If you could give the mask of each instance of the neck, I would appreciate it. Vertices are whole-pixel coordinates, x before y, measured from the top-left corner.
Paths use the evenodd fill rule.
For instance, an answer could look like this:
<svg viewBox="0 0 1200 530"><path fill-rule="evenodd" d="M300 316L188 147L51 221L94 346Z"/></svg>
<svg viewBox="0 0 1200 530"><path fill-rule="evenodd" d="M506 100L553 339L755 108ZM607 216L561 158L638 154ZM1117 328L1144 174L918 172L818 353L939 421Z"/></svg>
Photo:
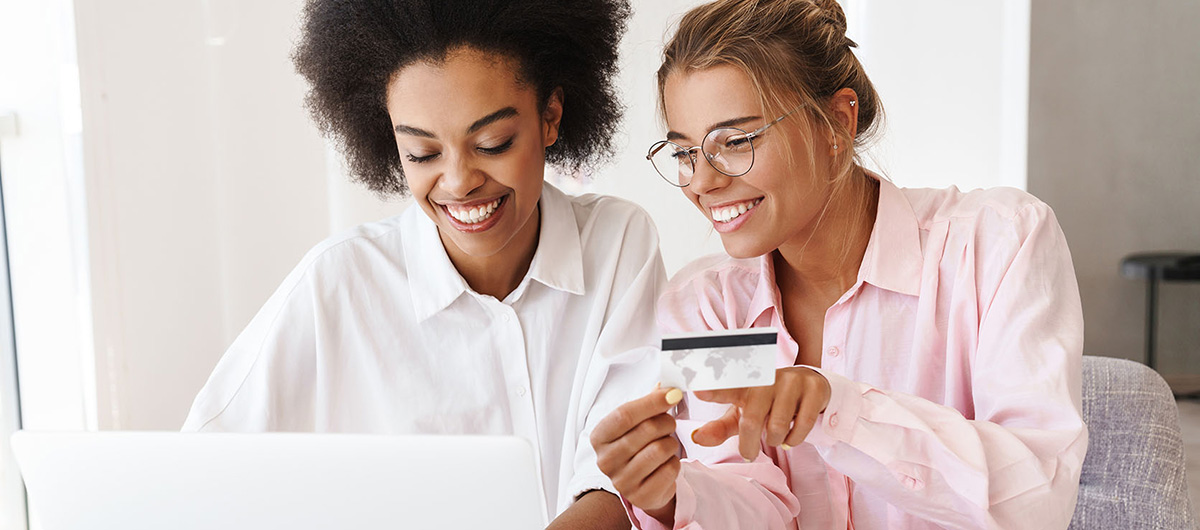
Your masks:
<svg viewBox="0 0 1200 530"><path fill-rule="evenodd" d="M456 247L449 238L441 235L442 242L452 263L473 291L502 300L517 288L527 273L537 249L540 232L540 203L530 218L506 246L494 255L486 256L471 256Z"/></svg>
<svg viewBox="0 0 1200 530"><path fill-rule="evenodd" d="M817 296L835 301L855 283L874 225L878 203L879 184L875 179L866 175L861 168L854 167L850 177L851 181L847 186L833 192L823 212L811 225L778 248L773 255L775 262L777 282L784 296L793 295Z"/></svg>

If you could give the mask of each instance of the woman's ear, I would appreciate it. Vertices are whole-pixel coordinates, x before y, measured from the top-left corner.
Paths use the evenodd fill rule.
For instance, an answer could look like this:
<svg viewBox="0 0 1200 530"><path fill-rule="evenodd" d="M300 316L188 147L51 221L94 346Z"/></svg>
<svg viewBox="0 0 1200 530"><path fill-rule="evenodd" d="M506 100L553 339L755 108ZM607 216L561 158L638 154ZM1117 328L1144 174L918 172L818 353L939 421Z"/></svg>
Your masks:
<svg viewBox="0 0 1200 530"><path fill-rule="evenodd" d="M560 87L554 89L549 96L542 114L543 126L543 141L544 147L549 147L554 144L557 140L563 112L563 89Z"/></svg>
<svg viewBox="0 0 1200 530"><path fill-rule="evenodd" d="M842 130L849 137L843 137L839 134L835 133L832 139L838 150L849 149L857 135L857 127L859 103L857 93L852 89L847 87L837 91L829 100L829 109L831 117L838 122Z"/></svg>

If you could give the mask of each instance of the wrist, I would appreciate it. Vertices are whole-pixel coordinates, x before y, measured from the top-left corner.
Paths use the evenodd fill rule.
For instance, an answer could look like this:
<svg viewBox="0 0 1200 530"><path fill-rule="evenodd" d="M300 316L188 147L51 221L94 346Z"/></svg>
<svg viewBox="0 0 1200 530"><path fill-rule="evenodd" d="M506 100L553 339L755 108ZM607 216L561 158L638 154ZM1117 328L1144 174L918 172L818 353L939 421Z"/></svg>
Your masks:
<svg viewBox="0 0 1200 530"><path fill-rule="evenodd" d="M666 504L661 507L654 509L648 509L642 510L648 515L654 518L669 528L673 527L674 523L674 517L676 505L676 500L674 496Z"/></svg>

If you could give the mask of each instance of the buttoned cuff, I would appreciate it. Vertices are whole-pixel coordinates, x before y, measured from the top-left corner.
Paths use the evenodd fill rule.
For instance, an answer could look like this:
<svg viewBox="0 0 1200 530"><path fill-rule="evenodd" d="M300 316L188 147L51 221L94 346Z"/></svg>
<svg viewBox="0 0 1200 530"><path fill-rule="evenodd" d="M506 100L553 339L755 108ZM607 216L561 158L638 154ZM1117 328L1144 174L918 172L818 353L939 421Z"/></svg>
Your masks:
<svg viewBox="0 0 1200 530"><path fill-rule="evenodd" d="M810 432L805 441L819 447L830 447L839 442L849 443L855 432L863 405L862 388L858 383L836 373L815 367L807 366L826 378L829 383L831 391L830 400L824 412L818 416L817 424Z"/></svg>

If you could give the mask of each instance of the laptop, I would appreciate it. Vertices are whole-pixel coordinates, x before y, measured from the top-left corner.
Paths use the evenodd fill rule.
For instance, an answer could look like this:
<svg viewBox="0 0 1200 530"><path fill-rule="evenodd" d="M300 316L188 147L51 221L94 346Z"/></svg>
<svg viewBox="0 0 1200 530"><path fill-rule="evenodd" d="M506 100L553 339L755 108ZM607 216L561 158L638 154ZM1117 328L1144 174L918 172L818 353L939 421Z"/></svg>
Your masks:
<svg viewBox="0 0 1200 530"><path fill-rule="evenodd" d="M242 434L236 433L121 432L62 433L21 431L12 436L12 447L27 487L30 516L44 530L75 530L324 529L487 528L505 530L544 529L548 516L531 445L520 438L488 436L401 436L289 433Z"/></svg>

